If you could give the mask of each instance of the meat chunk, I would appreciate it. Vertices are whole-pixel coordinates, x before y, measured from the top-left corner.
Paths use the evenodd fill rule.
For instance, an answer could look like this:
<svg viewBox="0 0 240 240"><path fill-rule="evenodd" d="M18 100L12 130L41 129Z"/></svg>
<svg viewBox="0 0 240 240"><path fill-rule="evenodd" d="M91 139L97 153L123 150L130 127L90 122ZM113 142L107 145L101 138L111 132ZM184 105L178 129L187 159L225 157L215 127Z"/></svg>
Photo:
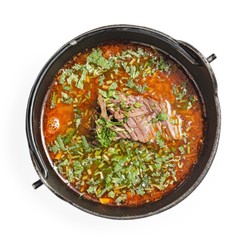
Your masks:
<svg viewBox="0 0 240 240"><path fill-rule="evenodd" d="M123 124L119 127L111 127L111 129L117 133L118 138L130 139L144 143L151 141L156 141L157 133L160 132L161 137L166 140L176 140L182 137L181 125L182 125L181 119L176 115L174 115L171 109L170 104L166 101L162 101L158 102L154 100L149 98L145 98L141 96L127 96L123 94L119 94L116 99L104 99L100 94L98 98L98 103L101 109L101 116L107 120L116 121ZM162 115L165 118L161 118Z"/></svg>

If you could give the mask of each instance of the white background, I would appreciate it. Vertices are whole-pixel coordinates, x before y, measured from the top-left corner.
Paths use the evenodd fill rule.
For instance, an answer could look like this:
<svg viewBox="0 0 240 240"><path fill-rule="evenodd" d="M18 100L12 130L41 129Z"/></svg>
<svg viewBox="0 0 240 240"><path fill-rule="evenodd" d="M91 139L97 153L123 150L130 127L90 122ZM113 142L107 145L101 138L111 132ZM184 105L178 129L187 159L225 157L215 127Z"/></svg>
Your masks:
<svg viewBox="0 0 240 240"><path fill-rule="evenodd" d="M239 111L240 79L239 74L240 62L239 58L240 48L239 26L240 18L239 8L236 1L194 1L190 0L138 1L125 0L113 1L93 1L89 0L81 1L14 1L8 0L0 3L0 126L0 178L1 182L0 197L0 229L1 239L82 239L86 237L90 239L186 239L240 239L239 227L240 203L239 191L240 177L239 137L240 133L239 126L240 115ZM136 220L120 221L104 219L90 215L79 210L59 199L44 186L34 191L31 184L38 179L30 158L25 133L25 113L28 96L33 83L42 67L54 52L69 40L84 32L100 26L120 23L133 24L145 26L159 30L177 39L183 40L193 45L207 57L214 52L218 58L211 64L217 78L222 112L222 128L219 148L213 164L205 179L195 191L185 200L173 208L163 213L147 218Z"/></svg>

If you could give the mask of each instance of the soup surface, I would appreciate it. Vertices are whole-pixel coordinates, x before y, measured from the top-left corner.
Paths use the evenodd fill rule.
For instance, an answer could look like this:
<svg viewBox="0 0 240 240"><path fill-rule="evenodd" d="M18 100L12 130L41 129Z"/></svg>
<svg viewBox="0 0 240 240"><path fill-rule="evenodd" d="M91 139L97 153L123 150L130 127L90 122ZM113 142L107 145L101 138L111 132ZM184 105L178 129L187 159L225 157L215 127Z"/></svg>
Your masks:
<svg viewBox="0 0 240 240"><path fill-rule="evenodd" d="M57 172L67 184L82 196L90 200L109 205L126 206L135 206L158 200L175 188L184 180L193 166L197 162L203 139L204 121L203 107L200 99L189 77L178 64L155 49L138 44L126 43L111 43L81 52L68 62L58 71L48 92L43 109L43 133L51 162Z"/></svg>

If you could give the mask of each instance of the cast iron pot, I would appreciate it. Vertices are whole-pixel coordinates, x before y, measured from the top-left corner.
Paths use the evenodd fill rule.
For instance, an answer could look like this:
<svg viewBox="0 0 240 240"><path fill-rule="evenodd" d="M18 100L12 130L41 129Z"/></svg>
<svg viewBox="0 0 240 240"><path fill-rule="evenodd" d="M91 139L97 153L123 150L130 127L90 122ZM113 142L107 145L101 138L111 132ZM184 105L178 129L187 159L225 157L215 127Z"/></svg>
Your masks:
<svg viewBox="0 0 240 240"><path fill-rule="evenodd" d="M33 164L40 178L32 187L36 188L43 184L59 197L80 209L87 212L98 216L116 219L131 219L144 217L159 213L176 205L190 194L199 184L205 176L209 169L216 153L220 132L220 108L217 93L217 85L213 71L209 63L217 57L213 54L206 58L198 51L190 45L181 41L177 41L170 37L158 31L143 27L127 25L115 25L98 28L83 34L73 39L58 50L50 59L43 68L37 78L30 93L26 116L26 130L30 153ZM64 183L52 167L47 155L41 130L42 114L42 109L45 96L52 81L54 76L61 67L76 54L88 48L92 48L109 41L132 42L154 47L175 59L190 75L205 105L206 125L203 148L198 161L185 181L176 189L158 201L137 207L111 207L92 202L81 197Z"/></svg>

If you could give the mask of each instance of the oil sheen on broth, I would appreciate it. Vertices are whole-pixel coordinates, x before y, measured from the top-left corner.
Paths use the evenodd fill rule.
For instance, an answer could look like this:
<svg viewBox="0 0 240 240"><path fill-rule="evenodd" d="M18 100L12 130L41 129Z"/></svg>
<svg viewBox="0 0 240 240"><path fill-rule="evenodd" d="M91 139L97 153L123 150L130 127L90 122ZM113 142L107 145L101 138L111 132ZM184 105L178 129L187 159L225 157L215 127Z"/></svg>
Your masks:
<svg viewBox="0 0 240 240"><path fill-rule="evenodd" d="M155 49L138 44L126 43L109 43L80 53L67 63L58 71L48 92L43 109L43 133L51 162L58 174L76 191L84 198L107 205L128 206L136 206L158 200L175 188L184 180L193 166L197 162L203 139L204 119L202 102L188 76L178 64Z"/></svg>

